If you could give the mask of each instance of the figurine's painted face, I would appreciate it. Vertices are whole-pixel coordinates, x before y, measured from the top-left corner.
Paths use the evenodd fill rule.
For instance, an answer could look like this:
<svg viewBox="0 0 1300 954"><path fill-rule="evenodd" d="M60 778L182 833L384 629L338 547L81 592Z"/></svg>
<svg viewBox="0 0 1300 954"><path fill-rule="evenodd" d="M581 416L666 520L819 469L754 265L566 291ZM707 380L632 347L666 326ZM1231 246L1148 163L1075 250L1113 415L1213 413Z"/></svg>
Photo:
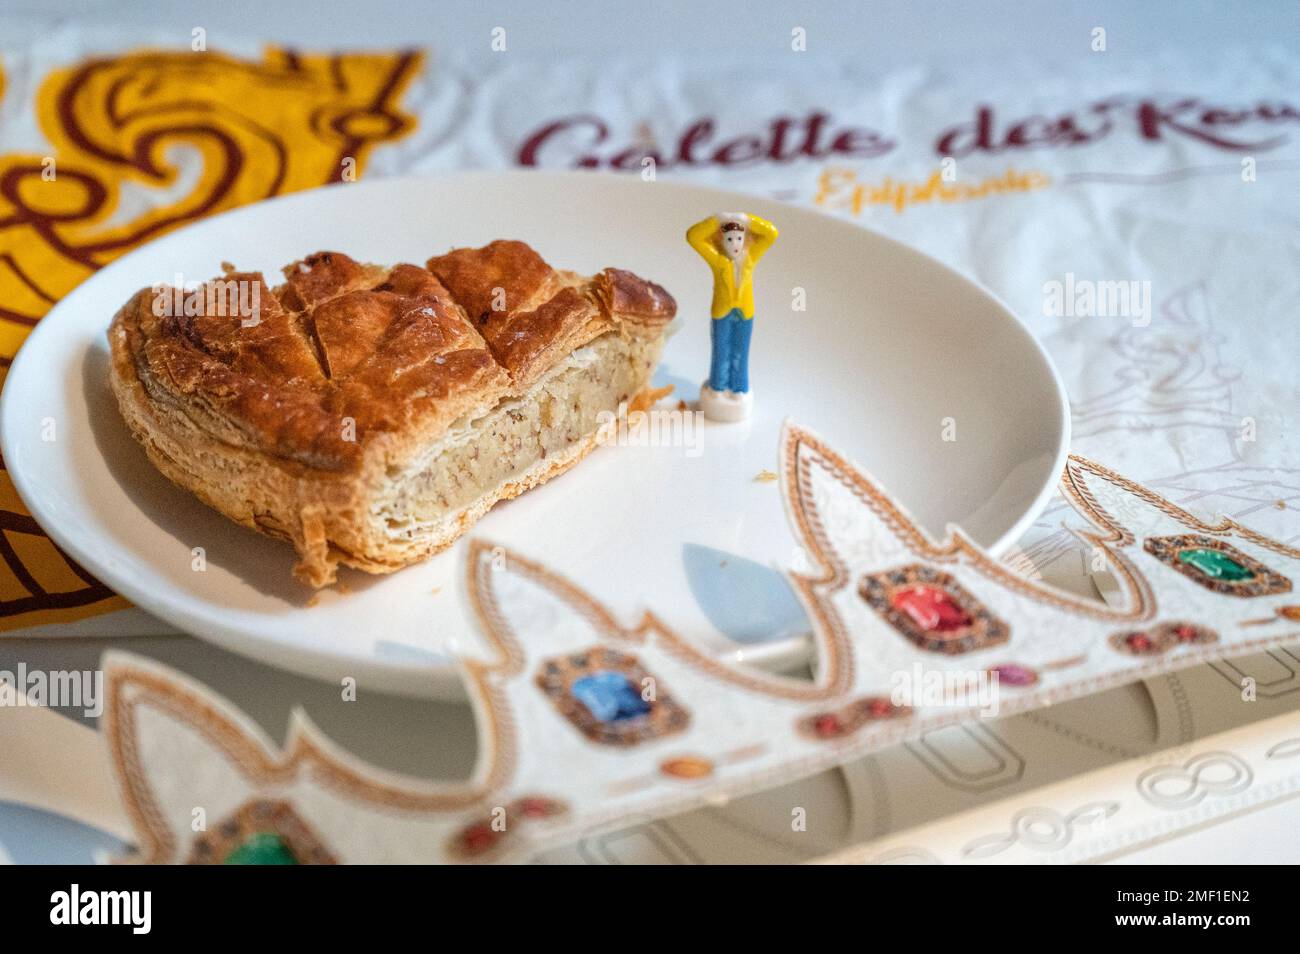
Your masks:
<svg viewBox="0 0 1300 954"><path fill-rule="evenodd" d="M733 261L740 260L745 248L746 231L742 229L734 229L732 230L725 230L721 233L722 241L722 251Z"/></svg>

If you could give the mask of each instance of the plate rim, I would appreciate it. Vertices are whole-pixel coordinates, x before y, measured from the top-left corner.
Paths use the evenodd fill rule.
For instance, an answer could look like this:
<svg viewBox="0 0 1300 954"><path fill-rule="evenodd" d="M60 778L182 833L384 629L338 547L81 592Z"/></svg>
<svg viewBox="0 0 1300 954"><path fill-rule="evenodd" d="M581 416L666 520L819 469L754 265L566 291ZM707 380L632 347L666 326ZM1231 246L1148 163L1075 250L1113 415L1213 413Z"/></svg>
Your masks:
<svg viewBox="0 0 1300 954"><path fill-rule="evenodd" d="M361 658L323 647L309 651L234 632L220 625L201 634L190 629L189 614L166 600L153 600L148 587L86 555L87 551L63 526L52 530L31 505L32 488L21 469L8 468L9 477L25 507L52 541L98 578L137 607L177 628L185 635L211 642L229 651L285 671L332 682L342 670L375 684L371 691L422 698L464 699L457 658L448 655L445 662L414 663ZM333 183L269 198L191 222L156 237L102 267L58 301L32 328L12 360L0 398L0 455L12 462L16 391L10 384L28 373L33 342L53 334L58 314L74 297L92 292L97 282L151 246L189 230L264 211L265 206L309 201L332 188L363 190L478 180L555 181L628 185L630 173L574 170L506 169L377 177L353 183ZM668 178L658 182L676 190L697 192L715 204L721 196L738 203L756 199L863 231L955 277L1010 318L1021 337L1036 353L1056 391L1059 437L1050 475L1021 516L995 541L984 547L993 557L1000 557L1023 536L1056 492L1069 455L1072 423L1068 395L1058 369L1040 340L1002 298L969 275L922 250L854 220L799 203L759 194ZM722 652L721 659L778 669L791 667L809 659L810 642L805 638L791 638ZM287 666L282 657L292 652L295 663ZM457 585L463 585L464 573L456 572Z"/></svg>

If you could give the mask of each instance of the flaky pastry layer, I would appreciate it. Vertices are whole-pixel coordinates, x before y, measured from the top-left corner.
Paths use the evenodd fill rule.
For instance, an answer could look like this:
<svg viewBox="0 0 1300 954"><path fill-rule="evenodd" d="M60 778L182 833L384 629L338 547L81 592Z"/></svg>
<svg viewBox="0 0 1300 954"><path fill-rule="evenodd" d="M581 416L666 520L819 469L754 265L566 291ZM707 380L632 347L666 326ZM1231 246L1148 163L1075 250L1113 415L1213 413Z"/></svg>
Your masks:
<svg viewBox="0 0 1300 954"><path fill-rule="evenodd" d="M128 426L160 472L236 522L293 543L300 557L294 573L315 588L333 583L339 563L374 573L390 572L446 547L496 502L517 494L567 469L594 446L598 416L641 392L653 373L676 302L662 288L623 270L608 269L591 278L554 270L523 242L498 241L479 249L461 249L429 260L426 267L362 265L337 252L320 252L286 268L284 284L272 289L260 273L231 272L209 284L203 302L258 301L255 316L226 309L173 307L186 299L171 288L142 289L118 312L110 329L112 387Z"/></svg>

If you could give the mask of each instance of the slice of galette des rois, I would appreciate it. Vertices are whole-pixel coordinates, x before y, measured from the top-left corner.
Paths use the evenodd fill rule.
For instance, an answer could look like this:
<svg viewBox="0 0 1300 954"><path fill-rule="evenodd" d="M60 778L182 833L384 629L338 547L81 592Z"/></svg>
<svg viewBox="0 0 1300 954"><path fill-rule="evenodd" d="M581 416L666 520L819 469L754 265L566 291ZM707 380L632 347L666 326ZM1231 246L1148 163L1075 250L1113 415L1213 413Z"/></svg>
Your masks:
<svg viewBox="0 0 1300 954"><path fill-rule="evenodd" d="M110 327L111 385L126 422L154 465L168 478L243 526L292 543L299 557L294 573L313 588L333 583L340 563L374 574L391 572L445 548L497 502L523 492L569 469L596 445L600 419L647 388L677 304L662 287L621 269L608 268L591 277L554 269L523 241L496 241L482 248L453 250L419 265L361 265L340 252L319 252L284 268L285 282L272 288L261 274L234 271L194 288L157 286L139 291L119 310Z"/></svg>

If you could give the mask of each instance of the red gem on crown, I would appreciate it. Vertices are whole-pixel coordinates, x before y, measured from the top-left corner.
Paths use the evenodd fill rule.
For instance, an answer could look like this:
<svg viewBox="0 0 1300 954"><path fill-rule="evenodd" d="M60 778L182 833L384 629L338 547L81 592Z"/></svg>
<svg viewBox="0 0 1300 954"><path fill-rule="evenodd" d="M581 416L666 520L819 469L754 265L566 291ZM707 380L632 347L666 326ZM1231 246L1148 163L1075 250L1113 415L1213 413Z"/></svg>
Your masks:
<svg viewBox="0 0 1300 954"><path fill-rule="evenodd" d="M973 619L946 590L925 584L918 584L896 592L891 599L892 606L908 615L919 629L929 632L952 632L970 626Z"/></svg>

